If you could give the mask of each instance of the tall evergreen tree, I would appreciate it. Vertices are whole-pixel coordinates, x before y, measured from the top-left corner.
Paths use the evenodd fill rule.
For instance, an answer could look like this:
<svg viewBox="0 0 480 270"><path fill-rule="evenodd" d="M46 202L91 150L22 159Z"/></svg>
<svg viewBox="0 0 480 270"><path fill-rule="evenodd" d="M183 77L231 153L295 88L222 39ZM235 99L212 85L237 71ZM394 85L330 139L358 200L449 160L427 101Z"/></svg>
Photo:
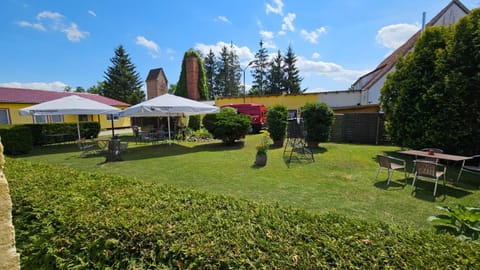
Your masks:
<svg viewBox="0 0 480 270"><path fill-rule="evenodd" d="M229 58L230 54L229 56L228 48L224 45L221 50L220 55L218 58L217 65L218 69L215 78L216 90L218 94L218 96L230 96L229 89L228 90L229 71L230 73L229 66L230 63Z"/></svg>
<svg viewBox="0 0 480 270"><path fill-rule="evenodd" d="M296 66L297 57L293 51L291 45L289 45L284 61L285 83L284 87L285 91L289 94L298 94L306 91L301 89L301 83L303 79L299 74L300 72Z"/></svg>
<svg viewBox="0 0 480 270"><path fill-rule="evenodd" d="M227 88L230 95L231 96L239 96L240 90L241 70L239 58L232 44L230 48L228 60L229 63L228 68L229 69L228 76Z"/></svg>
<svg viewBox="0 0 480 270"><path fill-rule="evenodd" d="M121 44L115 51L115 56L111 60L112 66L109 67L105 73L105 84L101 95L122 101L133 105L142 102L145 98L145 93L141 90L142 82L139 73L134 69L136 69L129 56L126 52Z"/></svg>
<svg viewBox="0 0 480 270"><path fill-rule="evenodd" d="M207 55L204 59L205 71L207 82L207 87L209 91L210 95L210 99L214 100L215 96L219 96L219 93L217 93L217 89L215 81L216 73L217 75L217 70L216 57L211 48L209 52Z"/></svg>
<svg viewBox="0 0 480 270"><path fill-rule="evenodd" d="M259 42L260 47L259 51L255 55L254 64L252 68L251 74L254 79L251 91L263 95L268 84L267 79L267 69L269 64L268 59L268 54L267 49L263 47L263 41Z"/></svg>
<svg viewBox="0 0 480 270"><path fill-rule="evenodd" d="M283 67L283 57L281 54L280 50L278 50L277 54L271 62L267 75L267 79L268 85L266 88L265 94L269 94L273 95L280 94L284 91L285 79L285 73Z"/></svg>

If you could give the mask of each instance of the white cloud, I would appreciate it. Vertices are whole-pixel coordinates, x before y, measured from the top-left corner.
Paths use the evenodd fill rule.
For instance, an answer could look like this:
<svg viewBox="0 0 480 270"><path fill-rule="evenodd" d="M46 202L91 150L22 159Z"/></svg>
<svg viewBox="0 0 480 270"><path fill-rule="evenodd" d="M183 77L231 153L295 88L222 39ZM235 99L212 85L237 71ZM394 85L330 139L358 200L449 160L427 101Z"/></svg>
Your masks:
<svg viewBox="0 0 480 270"><path fill-rule="evenodd" d="M349 70L344 68L340 65L331 62L317 61L308 60L303 57L298 57L298 62L297 60L298 67L301 72L303 76L323 76L331 78L334 80L352 83L360 76L364 74L369 71L363 70Z"/></svg>
<svg viewBox="0 0 480 270"><path fill-rule="evenodd" d="M260 33L261 37L264 39L270 40L274 38L274 33L269 31L263 30L261 30Z"/></svg>
<svg viewBox="0 0 480 270"><path fill-rule="evenodd" d="M57 12L45 11L38 13L37 17L37 20L46 19L59 20L63 18L64 16L61 14Z"/></svg>
<svg viewBox="0 0 480 270"><path fill-rule="evenodd" d="M275 6L269 3L266 4L266 12L267 14L272 13L280 15L283 15L283 7L284 5L282 1L280 0L273 0Z"/></svg>
<svg viewBox="0 0 480 270"><path fill-rule="evenodd" d="M395 49L403 44L414 34L420 29L420 24L393 24L395 25L390 25L383 27L377 32L376 39L377 43L387 48L391 49Z"/></svg>
<svg viewBox="0 0 480 270"><path fill-rule="evenodd" d="M91 10L88 10L88 14L89 14L94 17L96 17L97 16L95 12Z"/></svg>
<svg viewBox="0 0 480 270"><path fill-rule="evenodd" d="M316 59L320 58L320 54L318 52L314 52L312 55L313 60L314 59Z"/></svg>
<svg viewBox="0 0 480 270"><path fill-rule="evenodd" d="M159 51L159 47L154 41L148 40L143 36L137 36L136 40L136 44L142 46L146 47L149 51L158 53Z"/></svg>
<svg viewBox="0 0 480 270"><path fill-rule="evenodd" d="M17 88L33 89L40 90L48 90L59 91L63 91L67 84L64 83L60 81L54 81L52 82L28 82L24 83L20 82L14 82L0 83L0 86L6 87Z"/></svg>
<svg viewBox="0 0 480 270"><path fill-rule="evenodd" d="M227 17L223 16L219 16L215 18L214 21L217 22L221 22L231 24L230 20Z"/></svg>
<svg viewBox="0 0 480 270"><path fill-rule="evenodd" d="M38 30L45 31L49 30L61 32L66 34L67 39L72 42L77 42L86 37L90 34L88 32L82 31L78 28L77 24L72 22L68 25L65 21L66 21L65 16L57 12L47 11L43 11L38 13L36 17L37 23L31 23L27 21L22 21L17 24L21 27L29 27L34 28ZM95 12L92 11L87 11L91 14Z"/></svg>
<svg viewBox="0 0 480 270"><path fill-rule="evenodd" d="M203 55L207 55L209 53L210 49L218 56L220 54L222 47L226 46L229 50L231 45L232 44L221 41L216 44L211 45L200 43L195 44L195 49L199 50ZM239 47L235 45L233 45L233 47L240 60L251 59L255 58L254 57L254 53L252 53L248 47L242 46L244 47Z"/></svg>
<svg viewBox="0 0 480 270"><path fill-rule="evenodd" d="M313 31L309 32L303 29L301 30L301 34L305 39L311 43L316 44L318 43L318 39L322 34L326 33L326 29L325 27L321 27Z"/></svg>
<svg viewBox="0 0 480 270"><path fill-rule="evenodd" d="M75 23L71 23L70 27L61 29L63 30L60 31L63 32L67 34L67 38L68 40L73 42L77 42L84 38L86 38L89 34L88 32L80 31Z"/></svg>
<svg viewBox="0 0 480 270"><path fill-rule="evenodd" d="M281 27L281 32L280 30L279 35L285 35L287 31L289 31L293 32L295 29L293 22L296 17L296 14L294 13L288 13L283 19L283 23Z"/></svg>
<svg viewBox="0 0 480 270"><path fill-rule="evenodd" d="M33 28L42 31L46 31L46 28L40 23L32 23L25 21L21 21L17 23L17 24L22 27Z"/></svg>

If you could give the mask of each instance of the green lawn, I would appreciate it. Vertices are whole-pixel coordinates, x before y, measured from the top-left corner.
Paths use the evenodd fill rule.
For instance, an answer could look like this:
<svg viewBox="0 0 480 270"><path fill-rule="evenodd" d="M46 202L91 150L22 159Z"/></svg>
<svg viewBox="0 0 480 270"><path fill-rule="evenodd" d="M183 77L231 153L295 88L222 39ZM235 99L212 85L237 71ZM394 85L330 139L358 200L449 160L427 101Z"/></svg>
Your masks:
<svg viewBox="0 0 480 270"><path fill-rule="evenodd" d="M123 162L103 163L106 155L94 155L82 158L76 145L68 144L36 148L30 155L19 157L27 160L52 163L86 170L134 177L147 181L168 184L183 189L193 189L231 196L305 209L316 213L332 211L370 220L379 220L395 224L426 228L431 227L426 220L428 216L439 213L434 205L450 205L454 204L477 205L480 200L479 181L472 175L465 174L459 184L448 183L446 188L440 186L435 199L433 195L433 182L420 181L416 192L412 195L410 186L412 174L405 182L402 172L395 172L390 187L386 186L386 172L382 171L376 181L374 177L377 166L375 154L398 151L399 147L323 143L321 148L315 151L315 162L292 163L289 169L283 159L283 148L269 150L267 166L259 168L252 165L255 159L255 145L260 139L259 135L248 135L244 141L232 147L227 147L217 141L205 143L176 142L170 146L164 143L154 145L130 143L128 152L122 154ZM449 177L456 177L456 168L449 169Z"/></svg>

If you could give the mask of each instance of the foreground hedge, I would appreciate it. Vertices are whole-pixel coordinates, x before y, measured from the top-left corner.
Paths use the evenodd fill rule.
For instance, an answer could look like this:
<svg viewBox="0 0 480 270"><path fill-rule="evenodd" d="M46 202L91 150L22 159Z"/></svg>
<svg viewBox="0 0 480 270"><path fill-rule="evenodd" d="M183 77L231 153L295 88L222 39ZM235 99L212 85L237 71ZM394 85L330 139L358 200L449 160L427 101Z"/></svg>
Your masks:
<svg viewBox="0 0 480 270"><path fill-rule="evenodd" d="M296 268L305 269L334 268L390 268L394 269L417 268L444 268L480 269L480 244L470 242L461 242L449 235L436 235L431 232L392 227L382 223L369 223L335 214L313 215L306 212L192 191L182 191L166 186L143 182L139 180L79 171L73 169L44 164L31 163L14 159L7 159L5 172L9 181L14 208L14 224L16 231L17 249L21 253L22 269L56 269L60 268L103 269L110 267L116 269L175 268L230 269L249 268L280 269Z"/></svg>

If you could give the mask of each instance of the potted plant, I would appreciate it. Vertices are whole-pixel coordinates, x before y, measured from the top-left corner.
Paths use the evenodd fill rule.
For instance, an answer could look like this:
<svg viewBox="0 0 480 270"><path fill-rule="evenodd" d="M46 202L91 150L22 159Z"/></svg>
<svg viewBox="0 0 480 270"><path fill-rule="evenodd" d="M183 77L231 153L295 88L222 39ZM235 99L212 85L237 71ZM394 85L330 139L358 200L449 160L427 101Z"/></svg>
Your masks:
<svg viewBox="0 0 480 270"><path fill-rule="evenodd" d="M256 154L255 165L258 166L265 166L267 161L267 151L269 147L270 141L270 135L268 131L262 129L261 133L261 137L260 141L256 146Z"/></svg>
<svg viewBox="0 0 480 270"><path fill-rule="evenodd" d="M301 114L302 118L304 122L304 128L306 132L306 138L307 143L310 148L317 148L319 142L326 142L329 138L331 126L333 124L334 116L333 110L325 103L315 103L307 102L302 109Z"/></svg>
<svg viewBox="0 0 480 270"><path fill-rule="evenodd" d="M279 104L277 104L268 108L267 113L267 118L266 120L270 137L273 141L274 147L282 147L284 142L288 120L288 110L286 106Z"/></svg>

